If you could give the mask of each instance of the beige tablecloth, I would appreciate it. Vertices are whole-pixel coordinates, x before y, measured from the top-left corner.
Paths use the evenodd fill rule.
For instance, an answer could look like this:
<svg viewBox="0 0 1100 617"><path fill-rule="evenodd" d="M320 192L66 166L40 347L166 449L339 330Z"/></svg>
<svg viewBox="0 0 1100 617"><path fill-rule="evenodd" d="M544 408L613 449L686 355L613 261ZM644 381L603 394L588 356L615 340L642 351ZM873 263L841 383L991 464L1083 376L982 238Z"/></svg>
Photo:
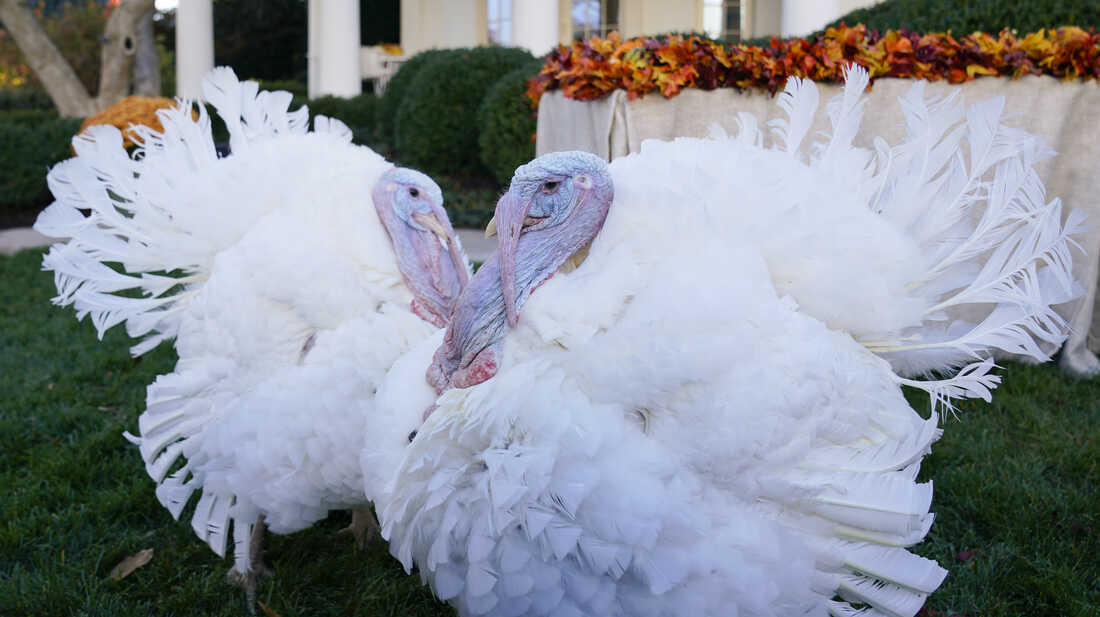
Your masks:
<svg viewBox="0 0 1100 617"><path fill-rule="evenodd" d="M1078 240L1088 256L1075 255L1075 276L1085 284L1087 292L1080 300L1062 307L1061 312L1070 321L1072 332L1063 351L1061 366L1079 375L1100 373L1100 363L1092 352L1100 348L1100 315L1095 305L1100 249L1100 85L1096 82L1062 82L1048 76L1017 79L981 78L956 87L940 82L928 84L927 95L940 95L949 88L961 87L967 101L974 102L1002 95L1006 98L1006 114L1012 114L1009 123L1044 137L1060 155L1039 165L1049 198L1060 197L1067 206L1084 210L1089 217L1090 231ZM550 92L542 97L539 109L536 154L567 150L585 150L610 159L638 151L643 140L706 135L715 122L732 134L736 132L735 114L745 110L765 122L783 115L771 96L759 93L741 93L731 89L708 91L687 89L671 100L654 93L630 102L621 90L599 101L581 102L568 99L559 91ZM881 136L894 145L905 135L897 99L913 85L910 79L876 79L865 110L861 134L855 145L871 147L868 137ZM830 129L824 103L841 90L839 85L819 84L822 102L811 133Z"/></svg>

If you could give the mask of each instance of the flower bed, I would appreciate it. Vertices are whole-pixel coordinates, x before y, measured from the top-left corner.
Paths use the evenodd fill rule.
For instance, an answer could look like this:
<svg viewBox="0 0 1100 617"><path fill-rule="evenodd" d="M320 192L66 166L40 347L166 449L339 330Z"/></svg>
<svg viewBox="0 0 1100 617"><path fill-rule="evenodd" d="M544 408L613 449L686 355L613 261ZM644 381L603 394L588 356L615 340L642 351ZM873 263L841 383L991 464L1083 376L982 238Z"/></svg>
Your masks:
<svg viewBox="0 0 1100 617"><path fill-rule="evenodd" d="M671 98L687 87L711 90L718 88L755 89L776 93L790 76L842 83L844 66L852 62L866 67L872 77L900 77L961 83L982 75L1018 77L1045 74L1064 79L1100 79L1100 33L1073 27L1039 31L1020 37L1005 28L998 36L979 32L957 38L949 32L920 35L903 29L880 33L861 26L830 28L815 40L799 39L780 41L773 38L769 46L724 45L694 37L671 36L660 40L641 37L623 41L617 33L560 47L550 54L540 74L528 82L527 95L535 107L544 92L560 88L568 98L593 101L621 88L632 99L654 91Z"/></svg>

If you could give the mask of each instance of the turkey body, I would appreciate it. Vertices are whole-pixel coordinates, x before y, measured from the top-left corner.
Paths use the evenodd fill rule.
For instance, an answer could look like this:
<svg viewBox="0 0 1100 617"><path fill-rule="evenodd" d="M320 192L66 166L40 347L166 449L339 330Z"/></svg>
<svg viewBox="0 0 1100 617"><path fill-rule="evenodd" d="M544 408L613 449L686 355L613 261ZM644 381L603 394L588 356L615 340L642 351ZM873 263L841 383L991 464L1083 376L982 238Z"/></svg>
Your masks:
<svg viewBox="0 0 1100 617"><path fill-rule="evenodd" d="M516 274L519 322L506 330L500 280L508 266L503 250L485 263L462 296L484 290L484 303L460 300L434 368L449 344L463 351L458 367L489 366L490 379L444 390L401 461L379 511L391 551L463 615L814 615L913 616L947 575L937 564L906 551L930 531L932 483L917 481L920 461L941 433L935 412L925 418L908 406L900 384L924 386L941 403L953 396L986 396L998 379L988 374L990 349L1039 351L1032 338L1060 342L1065 326L1049 317L1049 305L1075 293L1063 260L1076 219L1062 227L1058 203L1044 204L1032 181L1011 176L1041 156L1040 145L1021 136L993 160L968 167L950 149L925 166L912 143L928 132L927 146L953 142L946 132L963 116L948 105L912 106L911 142L887 153L892 165L872 166L873 153L849 147L865 77L835 107L833 138L799 155L801 117L818 102L812 84L789 85L791 120L779 128L787 147L765 149L750 117L739 136L643 143L642 151L607 165L578 154L547 155L519 169L496 214L519 203L524 210L512 216L515 260L540 258L536 236L590 205L605 185L614 187L613 201L579 268L561 267L545 278ZM953 311L990 279L1003 282L1004 299L1028 276L1041 288L1025 308L1009 300L973 321ZM501 331L489 362L461 343L464 306L473 306ZM988 108L969 118L971 146L980 152ZM974 363L946 380L907 379L932 369L953 371L968 360ZM1004 200L1025 215L998 216L997 183L1009 183ZM999 225L1008 249L978 248ZM976 190L990 198L940 201L939 190L964 195Z"/></svg>
<svg viewBox="0 0 1100 617"><path fill-rule="evenodd" d="M630 222L662 219L615 209L580 269L554 275L528 301L519 325L505 338L501 366L509 367L481 385L446 392L412 444L395 485L400 498L381 515L396 555L430 573L434 592L467 615L785 615L823 613L840 576L859 578L828 550L870 551L855 525L849 533L834 533L850 519L883 518L876 530L898 545L911 544L929 524L930 486L915 482L916 463L939 433L935 420L923 420L904 400L886 361L799 310L794 300L777 292L765 263L749 238L734 232L694 235L702 229L675 230L699 241L675 253L644 246L633 237L657 238L658 229L638 230ZM935 582L937 566L908 555ZM865 483L858 495L845 495L848 483ZM912 592L915 613L923 598Z"/></svg>
<svg viewBox="0 0 1100 617"><path fill-rule="evenodd" d="M174 372L159 378L149 387L146 413L139 419L145 460L156 460L164 433L177 440L182 433L170 420L181 416L201 426L201 448L179 447L188 461L186 474L175 473L160 484L158 495L177 514L199 484L212 513L225 512L246 521L261 513L272 532L289 533L309 526L332 509L367 506L358 458L367 438L374 391L390 365L402 352L437 329L408 310L412 296L403 282L385 232L372 212L364 212L354 195L367 194L376 178L364 172L377 162L371 152L348 144L342 151L309 135L272 144L289 159L286 169L271 169L272 152L260 157L264 170L230 170L229 178L254 178L238 185L252 197L281 200L232 246L215 256L209 277L181 313L176 345L180 360ZM293 177L292 186L264 189L272 173ZM333 162L323 166L303 164L322 157Z"/></svg>
<svg viewBox="0 0 1100 617"><path fill-rule="evenodd" d="M320 115L309 131L307 110L287 112L288 92L259 92L256 83L239 81L229 69L217 69L204 80L204 93L229 128L232 154L218 158L205 109L193 118L189 102L159 113L165 131L135 128L142 146L134 157L123 151L117 130L101 126L73 142L78 156L52 169L48 180L57 200L39 217L37 228L70 241L53 246L43 264L55 272L59 304L74 304L80 317L89 314L100 332L124 322L130 335L147 337L133 348L135 356L173 337L179 358L174 370L150 383L135 438L159 500L177 519L189 503L196 504L190 522L196 534L221 556L232 539L237 573L252 572L250 537L258 519L278 534L297 531L326 516L328 510L370 506L370 473L366 485L359 455L372 446L372 432L387 429L372 419L374 396L391 364L402 354L437 331L470 270L442 207L439 187L422 173L395 167L368 148L352 144L350 129ZM128 297L115 293L128 288L142 292Z"/></svg>

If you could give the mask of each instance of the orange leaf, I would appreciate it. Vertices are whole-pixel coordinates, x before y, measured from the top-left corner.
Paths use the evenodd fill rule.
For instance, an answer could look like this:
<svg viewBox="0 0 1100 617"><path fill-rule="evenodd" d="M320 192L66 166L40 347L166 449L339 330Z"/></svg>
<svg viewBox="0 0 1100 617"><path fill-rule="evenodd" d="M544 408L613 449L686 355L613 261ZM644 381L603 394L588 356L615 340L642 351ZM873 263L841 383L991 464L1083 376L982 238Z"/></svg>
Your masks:
<svg viewBox="0 0 1100 617"><path fill-rule="evenodd" d="M267 617L282 617L278 612L271 608L261 601L257 601L258 605L266 616Z"/></svg>

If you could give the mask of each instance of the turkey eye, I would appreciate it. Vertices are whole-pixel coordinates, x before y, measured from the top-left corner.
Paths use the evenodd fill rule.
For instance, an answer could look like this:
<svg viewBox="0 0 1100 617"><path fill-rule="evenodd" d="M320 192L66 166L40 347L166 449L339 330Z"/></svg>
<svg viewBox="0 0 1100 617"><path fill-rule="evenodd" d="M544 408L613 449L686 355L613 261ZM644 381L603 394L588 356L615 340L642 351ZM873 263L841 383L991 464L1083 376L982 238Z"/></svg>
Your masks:
<svg viewBox="0 0 1100 617"><path fill-rule="evenodd" d="M553 194L557 189L560 184L560 181L550 181L542 184L541 191L545 194Z"/></svg>
<svg viewBox="0 0 1100 617"><path fill-rule="evenodd" d="M418 189L410 187L408 192L411 197L416 198L420 195Z"/></svg>

